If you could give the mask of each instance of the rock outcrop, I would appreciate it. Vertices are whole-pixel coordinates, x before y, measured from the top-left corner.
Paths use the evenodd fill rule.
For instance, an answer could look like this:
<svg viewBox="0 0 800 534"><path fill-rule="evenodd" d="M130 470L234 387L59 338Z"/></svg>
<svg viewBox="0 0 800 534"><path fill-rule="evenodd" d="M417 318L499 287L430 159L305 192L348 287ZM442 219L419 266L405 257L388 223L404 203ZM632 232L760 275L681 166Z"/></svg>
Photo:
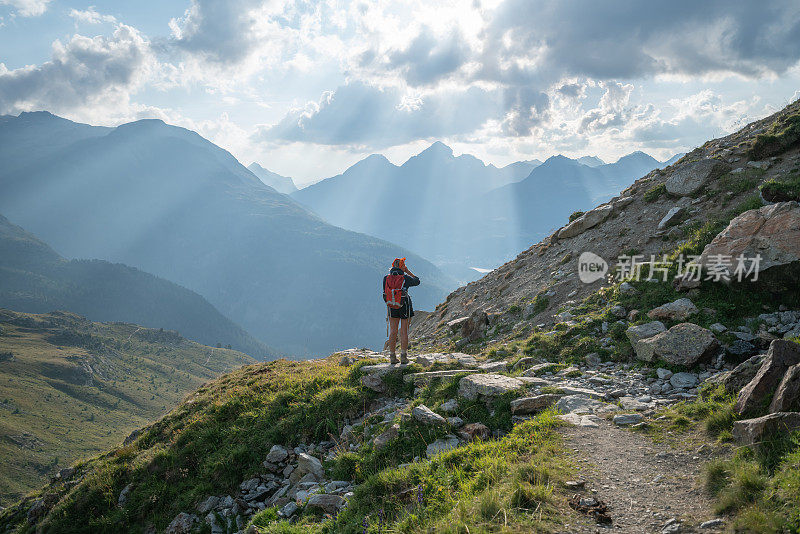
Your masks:
<svg viewBox="0 0 800 534"><path fill-rule="evenodd" d="M513 391L523 388L524 382L516 378L506 376L497 374L476 374L461 378L459 385L459 395L466 399L473 400L480 397L487 398L495 397Z"/></svg>
<svg viewBox="0 0 800 534"><path fill-rule="evenodd" d="M770 413L779 412L795 412L800 411L800 364L791 367L787 370L776 390L769 408Z"/></svg>
<svg viewBox="0 0 800 534"><path fill-rule="evenodd" d="M691 323L680 323L666 331L640 342L647 346L647 350L651 350L654 358L663 360L671 364L690 367L705 357L710 355L718 346L718 342L711 331Z"/></svg>
<svg viewBox="0 0 800 534"><path fill-rule="evenodd" d="M732 433L735 441L741 445L752 445L757 444L763 441L770 435L779 432L791 432L800 428L800 413L794 412L780 412L766 415L758 418L742 420L734 422Z"/></svg>
<svg viewBox="0 0 800 534"><path fill-rule="evenodd" d="M705 185L714 174L720 172L724 166L719 161L712 159L702 159L697 161L688 163L683 165L674 171L667 179L665 183L666 189L669 194L680 196L685 196L692 195Z"/></svg>
<svg viewBox="0 0 800 534"><path fill-rule="evenodd" d="M585 213L576 219L558 232L558 237L562 239L573 237L580 234L604 221L610 216L614 208L610 205L603 205Z"/></svg>
<svg viewBox="0 0 800 534"><path fill-rule="evenodd" d="M647 362L653 361L653 349L649 344L643 343L644 340L652 338L656 335L666 331L665 325L659 321L654 321L649 323L630 327L626 330L626 334L635 352L637 359Z"/></svg>
<svg viewBox="0 0 800 534"><path fill-rule="evenodd" d="M789 368L800 363L800 345L786 340L774 340L770 345L766 358L755 376L740 392L737 399L736 409L739 414L751 413L764 404L768 394L774 392Z"/></svg>

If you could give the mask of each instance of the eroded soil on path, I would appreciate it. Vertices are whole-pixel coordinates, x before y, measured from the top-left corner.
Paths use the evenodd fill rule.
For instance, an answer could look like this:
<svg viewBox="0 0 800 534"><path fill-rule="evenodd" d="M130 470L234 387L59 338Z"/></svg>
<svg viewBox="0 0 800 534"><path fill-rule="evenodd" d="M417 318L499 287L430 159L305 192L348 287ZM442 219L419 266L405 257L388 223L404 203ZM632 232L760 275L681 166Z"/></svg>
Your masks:
<svg viewBox="0 0 800 534"><path fill-rule="evenodd" d="M565 526L563 532L576 533L614 532L629 533L661 533L670 520L677 519L681 527L669 527L666 532L696 532L701 523L714 518L712 504L702 487L701 476L702 464L709 459L709 453L697 452L696 447L687 443L678 444L654 443L649 437L617 427L604 420L597 428L565 426L562 433L575 461L580 467L577 479L585 481L585 488L575 492L587 497L593 497L605 503L610 510L612 525L600 525L591 518L576 514L578 518Z"/></svg>

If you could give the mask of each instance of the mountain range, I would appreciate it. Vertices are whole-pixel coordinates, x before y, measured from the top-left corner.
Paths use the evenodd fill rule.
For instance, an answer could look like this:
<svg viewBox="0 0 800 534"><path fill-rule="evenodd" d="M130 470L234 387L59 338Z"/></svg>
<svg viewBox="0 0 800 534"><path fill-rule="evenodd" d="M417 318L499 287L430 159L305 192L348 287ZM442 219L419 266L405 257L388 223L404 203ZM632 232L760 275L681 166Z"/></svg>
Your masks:
<svg viewBox="0 0 800 534"><path fill-rule="evenodd" d="M462 283L479 277L481 273L469 267L495 267L538 240L551 229L561 224L565 213L586 209L616 194L635 179L664 164L641 152L634 152L609 165L595 157L585 156L576 160L554 155L543 163L536 160L516 163L500 168L485 163L471 155L454 156L452 149L440 142L436 142L398 167L381 155L372 155L357 163L339 175L326 179L293 193L292 197L331 223L398 243L426 257Z"/></svg>
<svg viewBox="0 0 800 534"><path fill-rule="evenodd" d="M285 194L290 194L298 190L293 181L290 177L286 177L273 172L266 169L254 161L247 168L264 183L279 192Z"/></svg>
<svg viewBox="0 0 800 534"><path fill-rule="evenodd" d="M227 152L193 132L154 120L142 120L112 128L99 128L69 121L43 111L0 118L0 212L68 258L94 258L126 264L179 284L202 295L221 312L261 340L286 353L309 354L357 345L381 346L385 309L379 293L379 281L394 257L403 255L424 283L413 292L418 308L431 308L456 284L430 263L392 243L332 226L263 182Z"/></svg>
<svg viewBox="0 0 800 534"><path fill-rule="evenodd" d="M229 346L259 359L270 359L277 356L276 352L257 340L222 314L200 295L171 282L122 264L115 264L100 260L65 260L45 243L0 215L0 307L31 313L44 313L56 310L68 310L97 321L134 323L153 328L164 328L177 331L189 339L208 345Z"/></svg>

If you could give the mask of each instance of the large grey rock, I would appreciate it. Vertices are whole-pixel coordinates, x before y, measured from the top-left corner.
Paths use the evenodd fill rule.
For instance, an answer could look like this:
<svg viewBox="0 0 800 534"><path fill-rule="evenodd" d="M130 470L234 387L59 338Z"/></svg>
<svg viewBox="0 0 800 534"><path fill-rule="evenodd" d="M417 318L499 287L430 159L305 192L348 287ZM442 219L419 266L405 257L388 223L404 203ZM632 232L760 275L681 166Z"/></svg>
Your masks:
<svg viewBox="0 0 800 534"><path fill-rule="evenodd" d="M756 375L740 392L737 399L736 410L741 414L752 412L765 403L765 399L768 394L774 392L789 368L800 363L800 345L786 340L773 340L770 346L764 361Z"/></svg>
<svg viewBox="0 0 800 534"><path fill-rule="evenodd" d="M444 413L454 413L458 410L459 406L457 399L450 399L444 402L440 405L439 410Z"/></svg>
<svg viewBox="0 0 800 534"><path fill-rule="evenodd" d="M458 332L466 321L468 320L468 316L464 316L448 321L447 325L451 330L454 333Z"/></svg>
<svg viewBox="0 0 800 534"><path fill-rule="evenodd" d="M561 395L555 394L543 394L535 396L519 398L511 401L510 405L512 414L517 415L524 415L538 412L551 406L561 398Z"/></svg>
<svg viewBox="0 0 800 534"><path fill-rule="evenodd" d="M381 393L385 392L387 388L386 385L380 375L376 374L366 374L361 377L361 382L363 386L376 392Z"/></svg>
<svg viewBox="0 0 800 534"><path fill-rule="evenodd" d="M779 412L752 419L742 420L734 422L732 433L735 441L741 445L751 445L759 443L763 441L771 435L780 432L791 432L800 429L800 413L796 412Z"/></svg>
<svg viewBox="0 0 800 534"><path fill-rule="evenodd" d="M603 407L603 403L584 395L568 395L563 397L562 397L556 402L555 407L556 409L565 414L573 413L578 414L590 414L599 408Z"/></svg>
<svg viewBox="0 0 800 534"><path fill-rule="evenodd" d="M164 534L189 534L194 528L197 523L199 523L200 519L197 515L182 512L177 515L167 527Z"/></svg>
<svg viewBox="0 0 800 534"><path fill-rule="evenodd" d="M765 358L765 354L758 354L744 361L731 370L720 373L709 380L710 383L719 384L723 385L729 393L737 393L749 383L755 376L758 372Z"/></svg>
<svg viewBox="0 0 800 534"><path fill-rule="evenodd" d="M550 362L545 362L538 364L534 365L523 372L523 376L530 377L534 377L540 374L553 371L559 366L559 364Z"/></svg>
<svg viewBox="0 0 800 534"><path fill-rule="evenodd" d="M769 412L793 412L800 411L800 364L790 367L785 373L783 378L776 391L769 408Z"/></svg>
<svg viewBox="0 0 800 534"><path fill-rule="evenodd" d="M671 364L691 367L701 359L711 354L717 347L718 343L712 332L692 323L680 323L666 331L640 342L648 346L653 352L653 358L662 359Z"/></svg>
<svg viewBox="0 0 800 534"><path fill-rule="evenodd" d="M561 239L573 237L580 234L602 222L610 216L614 208L610 205L603 205L592 210L577 218L559 231L558 236Z"/></svg>
<svg viewBox="0 0 800 534"><path fill-rule="evenodd" d="M482 397L489 398L501 395L519 389L523 386L523 382L515 378L496 374L476 374L461 378L459 382L459 395L467 399L472 400Z"/></svg>
<svg viewBox="0 0 800 534"><path fill-rule="evenodd" d="M719 255L736 258L741 255L749 259L760 255L758 281L776 291L796 286L800 273L800 206L796 201L779 203L748 211L733 219L725 230L716 236L704 249L698 262L706 268ZM734 260L729 268L722 268L730 277L738 262Z"/></svg>
<svg viewBox="0 0 800 534"><path fill-rule="evenodd" d="M220 497L216 496L211 496L198 504L196 508L198 512L202 514L206 514L217 507L221 501Z"/></svg>
<svg viewBox="0 0 800 534"><path fill-rule="evenodd" d="M444 438L436 440L427 446L426 451L426 457L431 458L441 453L458 447L459 441L457 437L452 435L448 435Z"/></svg>
<svg viewBox="0 0 800 534"><path fill-rule="evenodd" d="M420 405L412 408L412 414L415 420L423 424L435 426L446 426L447 422L445 418L429 409L426 405Z"/></svg>
<svg viewBox="0 0 800 534"><path fill-rule="evenodd" d="M644 324L630 327L626 330L626 334L636 354L637 359L647 362L653 361L653 350L651 346L641 342L667 330L665 326L660 320Z"/></svg>
<svg viewBox="0 0 800 534"><path fill-rule="evenodd" d="M698 312L698 309L689 298L682 298L673 302L667 303L651 310L647 315L652 319L680 321L686 320L691 315Z"/></svg>
<svg viewBox="0 0 800 534"><path fill-rule="evenodd" d="M693 194L705 185L715 171L721 167L720 162L712 159L702 159L681 166L673 172L665 182L667 192L673 195L681 196L685 196Z"/></svg>
<svg viewBox="0 0 800 534"><path fill-rule="evenodd" d="M472 374L480 372L480 371L473 369L452 369L450 370L432 371L416 373L407 373L403 378L405 382L413 382L416 384L422 384L430 382L433 378L447 378L462 374Z"/></svg>
<svg viewBox="0 0 800 534"><path fill-rule="evenodd" d="M323 510L328 513L335 513L343 507L346 501L341 496L332 494L313 494L308 498L307 505L312 508L318 508Z"/></svg>
<svg viewBox="0 0 800 534"><path fill-rule="evenodd" d="M273 445L267 455L266 460L268 462L275 464L285 461L288 457L288 452L285 448L280 445Z"/></svg>
<svg viewBox="0 0 800 534"><path fill-rule="evenodd" d="M475 310L461 326L461 333L463 337L471 342L474 342L483 337L484 337L489 324L488 314L482 310Z"/></svg>
<svg viewBox="0 0 800 534"><path fill-rule="evenodd" d="M641 414L618 414L613 417L613 423L620 426L626 426L641 423L644 419Z"/></svg>
<svg viewBox="0 0 800 534"><path fill-rule="evenodd" d="M497 361L495 362L487 362L479 365L478 368L482 371L492 373L497 372L504 371L508 368L507 362L503 361Z"/></svg>

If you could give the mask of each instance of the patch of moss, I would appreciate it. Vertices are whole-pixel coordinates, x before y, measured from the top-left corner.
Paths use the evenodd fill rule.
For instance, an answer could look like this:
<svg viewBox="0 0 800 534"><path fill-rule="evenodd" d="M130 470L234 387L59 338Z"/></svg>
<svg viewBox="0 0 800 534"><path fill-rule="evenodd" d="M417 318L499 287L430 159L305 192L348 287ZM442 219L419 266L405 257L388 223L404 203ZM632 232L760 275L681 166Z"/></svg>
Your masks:
<svg viewBox="0 0 800 534"><path fill-rule="evenodd" d="M647 202L654 202L660 198L663 195L667 194L666 184L661 183L657 185L646 191L643 198Z"/></svg>

